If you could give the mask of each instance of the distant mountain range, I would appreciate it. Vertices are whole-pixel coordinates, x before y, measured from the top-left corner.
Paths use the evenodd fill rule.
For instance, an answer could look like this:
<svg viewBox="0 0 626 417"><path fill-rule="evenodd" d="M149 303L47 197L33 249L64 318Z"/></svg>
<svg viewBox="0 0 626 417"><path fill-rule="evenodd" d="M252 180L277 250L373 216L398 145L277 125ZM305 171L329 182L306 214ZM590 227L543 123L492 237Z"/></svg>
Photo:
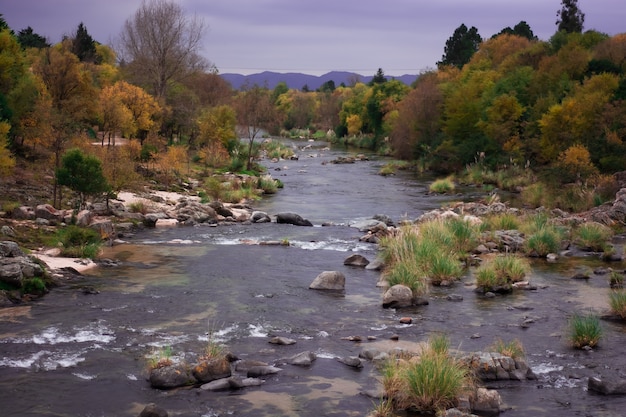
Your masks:
<svg viewBox="0 0 626 417"><path fill-rule="evenodd" d="M368 83L374 76L364 76L356 73L337 71L330 72L320 76L300 73L281 73L266 71L258 74L245 75L230 73L221 74L222 78L229 82L234 89L240 89L246 82L251 86L255 85L265 86L271 89L275 88L278 83L285 82L289 88L296 89L301 89L306 85L310 91L317 90L325 83L332 80L338 88L342 83L348 86L352 85L357 81ZM399 77L386 76L387 80L396 79L410 86L417 79L417 75L407 75L397 76Z"/></svg>

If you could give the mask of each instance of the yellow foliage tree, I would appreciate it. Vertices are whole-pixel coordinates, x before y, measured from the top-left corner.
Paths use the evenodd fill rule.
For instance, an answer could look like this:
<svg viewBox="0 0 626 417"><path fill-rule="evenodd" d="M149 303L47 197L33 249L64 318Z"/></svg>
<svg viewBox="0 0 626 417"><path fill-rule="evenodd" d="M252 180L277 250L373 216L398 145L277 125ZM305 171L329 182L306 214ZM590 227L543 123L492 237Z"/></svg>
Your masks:
<svg viewBox="0 0 626 417"><path fill-rule="evenodd" d="M361 132L361 129L363 124L362 120L360 116L355 114L352 114L347 116L346 121L349 136L350 135L356 135Z"/></svg>
<svg viewBox="0 0 626 417"><path fill-rule="evenodd" d="M12 173L12 171L15 165L15 160L7 146L8 144L8 138L7 136L10 129L10 125L6 122L0 121L0 176L6 176Z"/></svg>
<svg viewBox="0 0 626 417"><path fill-rule="evenodd" d="M597 175L598 171L597 169L591 161L591 157L587 148L580 144L575 144L568 148L559 155L557 165L560 174L562 175L561 180L562 182L585 181Z"/></svg>

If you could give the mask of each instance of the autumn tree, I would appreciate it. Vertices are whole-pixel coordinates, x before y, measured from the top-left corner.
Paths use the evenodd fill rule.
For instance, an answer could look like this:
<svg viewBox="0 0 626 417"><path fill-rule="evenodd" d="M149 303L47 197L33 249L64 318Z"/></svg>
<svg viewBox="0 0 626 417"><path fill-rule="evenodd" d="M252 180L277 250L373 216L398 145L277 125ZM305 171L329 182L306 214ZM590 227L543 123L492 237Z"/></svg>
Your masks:
<svg viewBox="0 0 626 417"><path fill-rule="evenodd" d="M440 137L444 95L440 85L439 74L433 72L421 75L418 79L414 88L399 105L399 116L391 133L392 145L398 158L408 160L417 160L421 162L424 169L426 160L439 143Z"/></svg>
<svg viewBox="0 0 626 417"><path fill-rule="evenodd" d="M477 51L482 39L478 32L477 28L472 26L469 30L465 24L461 24L454 32L452 36L447 40L444 50L444 54L441 61L436 64L439 66L452 65L460 68L467 63L475 52Z"/></svg>
<svg viewBox="0 0 626 417"><path fill-rule="evenodd" d="M8 147L8 133L10 129L10 124L5 121L0 121L0 176L7 176L12 173L12 171L15 165L15 159L11 153Z"/></svg>
<svg viewBox="0 0 626 417"><path fill-rule="evenodd" d="M210 166L217 167L223 166L228 159L229 153L235 150L237 145L236 122L237 122L234 110L229 105L223 105L207 109L201 114L197 121L199 133L197 138L196 145L199 149L199 154L206 167Z"/></svg>
<svg viewBox="0 0 626 417"><path fill-rule="evenodd" d="M127 20L120 35L120 41L121 57L125 64L128 72L138 84L146 84L150 86L151 90L159 100L165 99L168 87L172 81L179 81L195 70L201 69L206 66L206 62L199 54L205 29L203 21L195 16L191 18L185 15L183 10L177 2L170 0L143 0L139 8L132 17Z"/></svg>
<svg viewBox="0 0 626 417"><path fill-rule="evenodd" d="M568 33L581 33L584 25L585 14L578 8L578 0L562 0L562 7L557 13L557 19L556 23L558 31L564 31Z"/></svg>
<svg viewBox="0 0 626 417"><path fill-rule="evenodd" d="M69 51L69 45L65 42L55 47L44 49L38 57L33 67L33 71L42 81L45 88L43 93L50 99L43 102L50 104L46 113L49 117L49 122L51 129L51 134L46 143L47 147L54 155L54 167L58 168L67 143L75 134L96 118L96 91L92 82L91 74L82 67L76 56ZM56 182L54 182L54 200L56 205L58 196Z"/></svg>
<svg viewBox="0 0 626 417"><path fill-rule="evenodd" d="M252 168L254 143L263 130L270 131L276 128L278 123L278 115L271 97L271 91L254 84L253 88L245 85L235 99L235 106L238 123L244 131L244 135L248 141L246 169L249 170Z"/></svg>

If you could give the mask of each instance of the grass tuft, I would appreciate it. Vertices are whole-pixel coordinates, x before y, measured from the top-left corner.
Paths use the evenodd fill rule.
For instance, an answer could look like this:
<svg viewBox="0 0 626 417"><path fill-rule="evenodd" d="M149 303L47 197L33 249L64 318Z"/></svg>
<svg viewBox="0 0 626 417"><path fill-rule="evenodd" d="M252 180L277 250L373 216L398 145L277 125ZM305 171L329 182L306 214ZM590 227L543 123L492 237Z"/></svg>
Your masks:
<svg viewBox="0 0 626 417"><path fill-rule="evenodd" d="M431 193L443 194L452 192L455 190L454 177L450 176L445 178L436 180L430 184L429 189Z"/></svg>
<svg viewBox="0 0 626 417"><path fill-rule="evenodd" d="M579 314L575 314L570 320L570 339L574 348L581 349L587 347L593 348L597 345L602 335L602 330L599 319L596 315L590 314L583 315Z"/></svg>

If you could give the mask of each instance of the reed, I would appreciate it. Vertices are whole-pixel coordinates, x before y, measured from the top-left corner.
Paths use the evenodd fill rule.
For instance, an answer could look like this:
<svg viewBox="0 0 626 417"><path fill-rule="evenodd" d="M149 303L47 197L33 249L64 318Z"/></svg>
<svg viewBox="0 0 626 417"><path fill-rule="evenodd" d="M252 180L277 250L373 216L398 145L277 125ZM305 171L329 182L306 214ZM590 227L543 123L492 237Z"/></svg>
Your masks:
<svg viewBox="0 0 626 417"><path fill-rule="evenodd" d="M612 313L619 315L622 319L626 319L626 291L620 289L616 290L610 292L609 297L609 303Z"/></svg>

